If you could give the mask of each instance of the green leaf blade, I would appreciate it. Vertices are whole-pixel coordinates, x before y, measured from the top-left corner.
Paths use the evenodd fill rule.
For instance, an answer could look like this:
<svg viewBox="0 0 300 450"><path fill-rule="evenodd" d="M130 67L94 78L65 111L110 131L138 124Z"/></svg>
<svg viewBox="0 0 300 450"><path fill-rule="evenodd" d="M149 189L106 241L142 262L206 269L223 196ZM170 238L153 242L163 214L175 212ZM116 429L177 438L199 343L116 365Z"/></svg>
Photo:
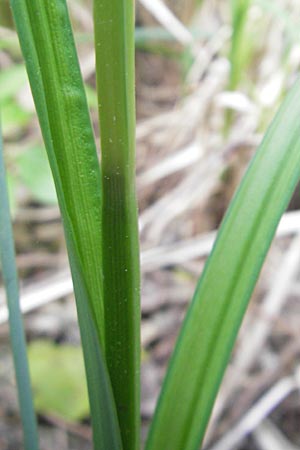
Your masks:
<svg viewBox="0 0 300 450"><path fill-rule="evenodd" d="M288 96L268 131L225 217L212 253L206 265L185 320L170 364L147 443L146 450L197 450L201 444L217 391L230 356L235 339L262 265L281 216L289 201L300 175L300 135L299 130L300 100L300 82L298 81Z"/></svg>
<svg viewBox="0 0 300 450"><path fill-rule="evenodd" d="M251 0L231 0L232 30L231 47L229 56L231 68L230 72L229 89L234 91L237 87L243 74L243 71L245 63L245 45L247 45L247 37L245 27L250 6L251 6Z"/></svg>
<svg viewBox="0 0 300 450"><path fill-rule="evenodd" d="M75 237L90 291L91 303L99 328L103 319L103 310L101 298L102 287L101 264L101 187L100 172L89 114L67 10L64 0L44 2L40 0L19 2L11 0L12 9L14 14L23 53L47 151L57 190L64 204L71 221Z"/></svg>
<svg viewBox="0 0 300 450"><path fill-rule="evenodd" d="M103 254L105 337L105 353L117 408L124 448L128 450L136 450L140 448L140 300L139 251L137 217L137 204L135 190L135 109L134 86L134 0L94 0L94 11L96 64L100 127L101 131L102 169L102 220Z"/></svg>
<svg viewBox="0 0 300 450"><path fill-rule="evenodd" d="M39 450L36 419L34 411L32 393L29 372L26 348L26 343L23 324L19 302L19 291L17 270L16 266L13 233L10 216L9 205L4 163L1 132L0 135L0 258L1 262L3 279L6 292L9 315L9 321L10 335L16 378L21 419L23 428L25 450Z"/></svg>
<svg viewBox="0 0 300 450"><path fill-rule="evenodd" d="M87 377L87 381L91 413L91 419L93 431L93 436L94 450L122 450L122 445L116 410L110 380L101 346L99 343L97 331L89 306L86 287L82 275L82 270L78 264L78 260L74 251L76 251L71 240L67 238L67 244L71 262L71 268L75 293L82 344Z"/></svg>

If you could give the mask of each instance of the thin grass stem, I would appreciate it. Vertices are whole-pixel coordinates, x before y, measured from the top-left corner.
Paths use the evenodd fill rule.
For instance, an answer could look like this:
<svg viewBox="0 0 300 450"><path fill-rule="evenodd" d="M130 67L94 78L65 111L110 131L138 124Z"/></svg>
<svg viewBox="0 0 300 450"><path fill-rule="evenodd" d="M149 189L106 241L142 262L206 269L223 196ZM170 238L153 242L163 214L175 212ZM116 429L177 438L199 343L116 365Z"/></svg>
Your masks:
<svg viewBox="0 0 300 450"><path fill-rule="evenodd" d="M134 0L94 0L94 11L97 86L98 94L102 157L102 235L104 312L105 322L105 352L116 404L124 449L129 450L138 450L140 446L140 296L139 253L137 215L137 205L135 189L135 109L134 86Z"/></svg>
<svg viewBox="0 0 300 450"><path fill-rule="evenodd" d="M11 221L4 163L2 139L0 131L0 253L3 279L6 292L9 315L9 325L10 335L15 371L20 413L23 429L25 450L39 450L37 426L33 403L33 398L30 379L26 348L26 343L24 329L19 301L19 290L18 277L15 258L15 254L13 233Z"/></svg>

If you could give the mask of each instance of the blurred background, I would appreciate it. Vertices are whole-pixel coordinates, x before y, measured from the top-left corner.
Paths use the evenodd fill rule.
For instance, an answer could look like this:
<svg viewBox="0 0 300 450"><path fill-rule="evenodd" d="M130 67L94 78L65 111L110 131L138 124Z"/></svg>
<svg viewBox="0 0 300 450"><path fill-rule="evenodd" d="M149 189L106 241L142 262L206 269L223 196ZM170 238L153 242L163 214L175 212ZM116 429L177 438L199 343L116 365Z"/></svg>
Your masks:
<svg viewBox="0 0 300 450"><path fill-rule="evenodd" d="M162 378L183 317L227 206L270 121L284 96L297 77L300 64L300 2L295 0L139 0L136 9L137 186L139 199L142 273L142 416L144 437L154 409ZM28 350L43 450L91 450L88 405L75 309L63 235L55 193L17 39L6 0L0 0L0 93L1 117L21 287L25 326L29 345ZM219 395L204 447L211 450L300 450L300 335L300 210L298 188L279 227L253 297ZM22 450L22 441L9 341L4 292L0 282L0 450ZM92 10L90 0L69 0L68 2L98 146L97 103L95 88Z"/></svg>

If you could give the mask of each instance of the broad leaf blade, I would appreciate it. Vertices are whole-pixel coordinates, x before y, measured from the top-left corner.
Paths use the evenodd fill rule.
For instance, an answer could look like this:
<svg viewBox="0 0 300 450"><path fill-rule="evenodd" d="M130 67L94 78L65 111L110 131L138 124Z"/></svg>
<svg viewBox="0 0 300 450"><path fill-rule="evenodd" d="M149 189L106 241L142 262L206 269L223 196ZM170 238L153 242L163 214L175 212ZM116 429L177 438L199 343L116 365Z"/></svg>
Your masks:
<svg viewBox="0 0 300 450"><path fill-rule="evenodd" d="M298 81L287 97L270 127L248 170L223 222L216 243L200 280L185 320L170 364L147 443L146 450L194 450L199 448L202 441L218 388L230 356L235 339L262 265L280 219L294 190L300 174L300 133L299 128L300 106L300 82Z"/></svg>
<svg viewBox="0 0 300 450"><path fill-rule="evenodd" d="M38 442L36 419L33 406L33 401L29 373L26 349L26 345L23 325L19 302L19 291L17 270L16 266L13 233L10 216L8 196L5 173L1 132L0 135L0 258L2 269L2 274L6 292L9 317L10 336L16 377L21 418L24 436L24 446L25 450L38 450L39 447Z"/></svg>
<svg viewBox="0 0 300 450"><path fill-rule="evenodd" d="M60 201L64 203L72 224L74 236L87 282L91 304L99 329L103 319L101 260L101 187L100 172L89 114L66 5L64 0L35 1L24 0L20 1L10 0L35 102L49 159Z"/></svg>
<svg viewBox="0 0 300 450"><path fill-rule="evenodd" d="M101 135L102 165L102 202L103 271L104 279L103 283L105 326L105 353L115 399L124 447L127 450L138 450L140 446L140 319L139 253L137 217L137 204L135 192L135 109L134 86L134 0L94 0L95 45L96 53L97 84Z"/></svg>
<svg viewBox="0 0 300 450"><path fill-rule="evenodd" d="M103 316L102 290L101 223L101 187L100 172L89 114L65 0L11 0L11 5L42 131L53 175L64 226L75 292L86 370L92 418L94 444L95 450L111 448L116 450L121 448L120 437L113 398L100 345L103 340L102 330Z"/></svg>

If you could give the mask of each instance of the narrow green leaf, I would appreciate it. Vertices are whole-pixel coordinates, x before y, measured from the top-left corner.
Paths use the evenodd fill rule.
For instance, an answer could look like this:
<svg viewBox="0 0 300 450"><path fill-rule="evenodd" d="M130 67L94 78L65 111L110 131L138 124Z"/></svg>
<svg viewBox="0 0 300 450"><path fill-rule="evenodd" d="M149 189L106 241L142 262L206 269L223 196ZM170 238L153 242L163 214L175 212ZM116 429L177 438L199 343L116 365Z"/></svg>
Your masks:
<svg viewBox="0 0 300 450"><path fill-rule="evenodd" d="M230 55L230 60L231 68L230 73L229 90L235 90L239 82L243 73L244 64L245 60L245 47L247 43L245 28L248 12L251 5L251 0L231 0L232 28L232 33Z"/></svg>
<svg viewBox="0 0 300 450"><path fill-rule="evenodd" d="M234 342L250 297L281 216L285 209L298 181L300 173L300 135L299 128L300 106L300 81L298 81L284 102L269 129L247 172L222 224L216 243L200 280L185 320L170 364L147 443L146 450L195 450L200 447L218 388L231 353Z"/></svg>
<svg viewBox="0 0 300 450"><path fill-rule="evenodd" d="M18 393L21 418L24 436L24 446L25 450L39 450L36 420L33 404L26 349L26 344L22 319L19 302L19 291L17 270L16 266L13 233L10 217L9 205L4 163L1 132L0 135L0 257L2 268L3 279L6 291L9 316L10 337L11 341Z"/></svg>
<svg viewBox="0 0 300 450"><path fill-rule="evenodd" d="M6 178L8 193L9 202L10 210L10 214L13 220L15 216L17 209L17 191L18 181L15 176L9 173L7 173Z"/></svg>
<svg viewBox="0 0 300 450"><path fill-rule="evenodd" d="M81 337L88 384L88 388L91 411L91 417L93 432L94 450L122 450L121 438L110 380L101 347L99 343L95 322L92 317L88 302L86 285L82 277L82 273L73 243L67 234L67 244L70 260L77 307L79 324L81 332Z"/></svg>
<svg viewBox="0 0 300 450"><path fill-rule="evenodd" d="M86 370L92 418L94 444L95 450L106 449L121 449L120 438L113 398L100 344L103 339L102 325L103 321L101 236L101 178L91 124L66 4L65 0L11 0L11 5L22 50L24 56L35 103L53 175L64 226L75 292Z"/></svg>
<svg viewBox="0 0 300 450"><path fill-rule="evenodd" d="M129 450L136 450L140 448L140 321L139 254L137 216L137 206L135 190L135 112L134 89L134 0L94 0L94 13L97 85L101 134L102 158L102 212L104 296L105 346L106 358L112 384L119 419L124 449Z"/></svg>
<svg viewBox="0 0 300 450"><path fill-rule="evenodd" d="M228 88L229 90L234 91L238 86L245 72L245 66L249 57L250 50L254 40L250 39L246 30L246 26L248 13L252 0L230 0L231 8L232 26L231 45L229 53L230 69ZM224 132L225 136L228 135L234 114L233 109L227 109L225 113Z"/></svg>
<svg viewBox="0 0 300 450"><path fill-rule="evenodd" d="M10 0L35 102L47 151L57 190L70 218L79 254L89 289L93 311L100 329L103 313L101 298L102 287L101 264L101 186L99 165L81 76L67 10L65 0L50 0L45 3L41 0Z"/></svg>

